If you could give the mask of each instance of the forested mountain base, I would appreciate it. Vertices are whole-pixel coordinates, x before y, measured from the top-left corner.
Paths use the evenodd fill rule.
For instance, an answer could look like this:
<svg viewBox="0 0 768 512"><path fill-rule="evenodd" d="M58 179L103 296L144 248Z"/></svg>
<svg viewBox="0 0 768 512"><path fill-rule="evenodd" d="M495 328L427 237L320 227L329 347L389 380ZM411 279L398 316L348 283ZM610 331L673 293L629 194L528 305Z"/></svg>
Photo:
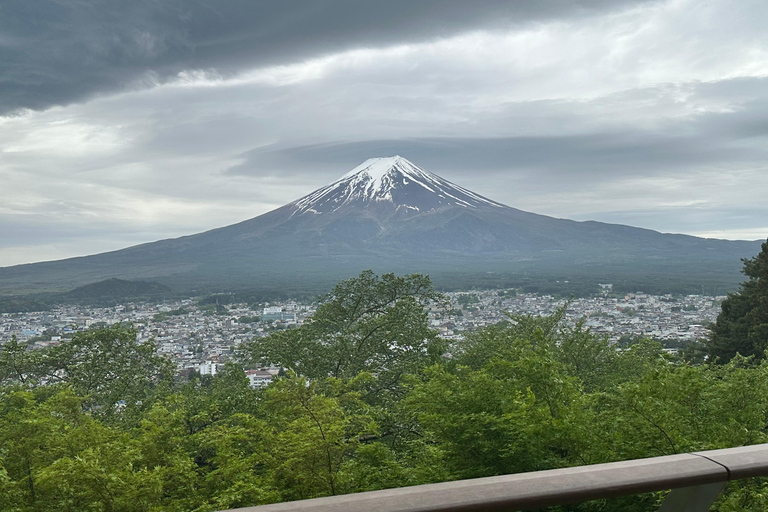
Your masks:
<svg viewBox="0 0 768 512"><path fill-rule="evenodd" d="M582 327L564 327L559 314L545 318L520 317L477 331L451 346L428 328L426 309L442 302L425 276L377 276L369 272L338 285L325 299L312 320L295 329L277 332L241 347L240 364L228 364L219 374L175 383L164 360L153 354L151 343L138 344L130 327L120 326L77 334L71 342L33 353L9 339L0 355L0 455L0 511L205 511L409 485L597 463L768 442L768 363L738 356L723 365L691 363L666 357L657 344L641 340L621 352ZM767 511L768 484L757 479L732 483L715 508L720 511ZM655 510L661 494L649 494L605 502L590 502L558 510ZM265 361L285 367L285 374L263 389L250 389L242 368Z"/></svg>

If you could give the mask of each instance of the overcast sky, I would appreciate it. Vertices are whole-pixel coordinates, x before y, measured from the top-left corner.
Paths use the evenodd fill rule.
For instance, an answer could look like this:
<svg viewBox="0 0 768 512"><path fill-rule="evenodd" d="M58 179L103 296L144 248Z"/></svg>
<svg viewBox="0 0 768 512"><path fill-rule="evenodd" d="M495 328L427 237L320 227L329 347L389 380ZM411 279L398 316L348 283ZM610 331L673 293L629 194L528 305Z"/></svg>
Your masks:
<svg viewBox="0 0 768 512"><path fill-rule="evenodd" d="M223 226L265 213L334 180L369 157L399 155L462 186L516 208L559 217L620 223L671 232L732 239L765 239L768 235L768 6L764 0L579 1L409 0L264 0L3 0L0 4L0 266L91 254Z"/></svg>

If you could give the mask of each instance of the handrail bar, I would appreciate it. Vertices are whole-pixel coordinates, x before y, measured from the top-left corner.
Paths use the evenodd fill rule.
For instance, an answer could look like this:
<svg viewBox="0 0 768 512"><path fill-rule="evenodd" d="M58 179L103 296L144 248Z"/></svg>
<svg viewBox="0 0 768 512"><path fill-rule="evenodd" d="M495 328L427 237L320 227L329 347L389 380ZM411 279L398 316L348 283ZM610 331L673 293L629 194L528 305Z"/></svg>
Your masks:
<svg viewBox="0 0 768 512"><path fill-rule="evenodd" d="M456 512L486 510L523 510L576 503L596 499L612 498L653 491L703 486L737 479L768 475L768 444L749 446L550 470L422 485L334 496L235 509L229 512Z"/></svg>

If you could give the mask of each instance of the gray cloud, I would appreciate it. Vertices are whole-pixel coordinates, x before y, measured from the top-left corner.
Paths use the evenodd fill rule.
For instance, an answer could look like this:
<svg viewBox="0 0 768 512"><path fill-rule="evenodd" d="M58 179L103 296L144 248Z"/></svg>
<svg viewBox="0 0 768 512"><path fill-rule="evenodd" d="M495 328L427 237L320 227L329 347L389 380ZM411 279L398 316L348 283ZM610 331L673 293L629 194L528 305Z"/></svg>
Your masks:
<svg viewBox="0 0 768 512"><path fill-rule="evenodd" d="M282 63L351 48L420 41L481 28L493 29L508 28L522 23L579 17L646 3L650 0L544 0L538 1L466 0L394 0L383 2L362 2L358 0L281 1L219 0L133 0L129 2L89 0L6 0L0 4L0 115L22 108L39 109L86 99L102 92L112 92L169 80L185 69L213 70L226 76L248 67Z"/></svg>
<svg viewBox="0 0 768 512"><path fill-rule="evenodd" d="M550 177L568 181L612 177L670 175L706 166L751 167L764 163L768 157L768 78L728 80L716 83L698 84L689 91L692 102L727 97L732 108L727 111L712 111L665 120L661 125L646 129L633 124L600 126L584 123L589 133L562 134L552 125L548 135L494 137L480 136L472 137L460 136L461 127L457 127L455 137L406 137L292 146L262 147L240 154L241 162L225 172L231 175L266 176L278 169L283 173L328 173L352 167L370 156L400 154L429 169L486 176L498 173L515 173ZM563 121L570 117L583 118L584 102L554 102ZM513 120L523 115L514 114L517 104L498 116ZM553 108L541 101L537 111L544 114ZM533 113L529 105L522 104L525 115ZM609 103L614 100L600 99L593 103ZM485 119L492 125L497 121Z"/></svg>
<svg viewBox="0 0 768 512"><path fill-rule="evenodd" d="M398 153L426 167L448 171L471 171L486 175L518 169L522 172L544 172L563 178L572 173L582 179L590 175L606 175L619 176L636 174L651 175L661 170L669 172L670 167L681 166L687 169L698 164L758 159L765 156L765 150L758 148L748 149L730 147L727 143L708 145L710 138L684 137L671 138L652 133L628 132L620 134L600 133L589 135L495 138L434 138L391 140L379 140L295 147L272 151L255 150L244 155L248 160L229 169L228 173L262 176L271 169L297 173L346 169L371 156L386 156Z"/></svg>
<svg viewBox="0 0 768 512"><path fill-rule="evenodd" d="M601 212L601 221L627 225L635 224L663 231L671 231L670 225L685 226L687 231L712 236L719 231L727 231L735 226L741 226L743 231L751 230L755 234L751 238L758 239L768 237L768 227L766 220L768 216L768 208L728 206L709 210L693 207ZM593 220L588 216L574 216L574 220Z"/></svg>

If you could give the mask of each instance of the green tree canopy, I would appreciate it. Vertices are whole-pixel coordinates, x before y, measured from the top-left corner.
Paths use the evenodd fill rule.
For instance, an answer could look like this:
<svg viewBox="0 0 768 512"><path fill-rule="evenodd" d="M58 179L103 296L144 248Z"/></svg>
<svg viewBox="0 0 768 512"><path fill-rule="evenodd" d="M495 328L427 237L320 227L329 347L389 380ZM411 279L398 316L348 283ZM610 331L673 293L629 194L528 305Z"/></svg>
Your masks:
<svg viewBox="0 0 768 512"><path fill-rule="evenodd" d="M744 267L742 272L750 279L742 284L739 291L730 295L722 304L722 309L715 323L711 327L711 334L708 344L708 350L710 357L721 362L730 361L737 353L746 356L754 356L758 359L763 359L768 348L768 240L763 243L761 252L753 258L744 260Z"/></svg>
<svg viewBox="0 0 768 512"><path fill-rule="evenodd" d="M428 277L416 274L399 277L389 273L379 277L368 269L357 277L340 283L324 299L314 315L299 328L277 332L244 345L244 359L250 363L271 363L312 379L331 377L350 379L362 372L374 373L380 390L394 389L404 374L411 373L437 360L446 348L435 331L429 328L426 307L444 298L434 290Z"/></svg>
<svg viewBox="0 0 768 512"><path fill-rule="evenodd" d="M76 333L71 340L43 349L27 351L26 346L13 339L4 346L0 358L0 379L31 385L60 383L68 385L81 397L87 397L85 405L104 412L113 411L116 404L123 403L128 409L146 404L157 385L171 380L174 368L170 360L156 353L156 346L151 340L140 342L134 329L128 326L119 324Z"/></svg>
<svg viewBox="0 0 768 512"><path fill-rule="evenodd" d="M5 342L0 353L0 382L10 381L24 384L29 383L36 383L40 371L40 352L28 351L25 343L19 342L15 335L10 340Z"/></svg>
<svg viewBox="0 0 768 512"><path fill-rule="evenodd" d="M138 343L127 328L110 328L79 337L66 358L60 351L24 361L23 345L12 344L7 354L11 384L0 387L0 511L210 512L287 500L526 471L564 467L768 442L768 362L737 356L726 364L690 364L665 357L659 344L642 339L620 350L582 326L567 326L559 314L548 317L516 316L502 324L478 329L452 345L452 358L419 359L385 400L372 400L371 390L380 384L379 376L365 370L352 378L320 377L310 379L288 372L263 389L250 389L241 367L230 363L218 373L160 387L133 412L132 421L119 421L125 414L106 414L92 402L109 389L86 385L101 365L101 349L115 353L113 372L141 368L120 362L123 342L126 350ZM768 484L763 480L732 482L714 510L721 512L763 512L768 504ZM657 493L557 508L557 512L656 511ZM59 354L71 370L72 380L53 385L39 385L14 377ZM81 353L92 355L91 370L74 368L72 361L87 364ZM152 373L143 373L136 385L151 389ZM119 396L141 396L129 388Z"/></svg>

